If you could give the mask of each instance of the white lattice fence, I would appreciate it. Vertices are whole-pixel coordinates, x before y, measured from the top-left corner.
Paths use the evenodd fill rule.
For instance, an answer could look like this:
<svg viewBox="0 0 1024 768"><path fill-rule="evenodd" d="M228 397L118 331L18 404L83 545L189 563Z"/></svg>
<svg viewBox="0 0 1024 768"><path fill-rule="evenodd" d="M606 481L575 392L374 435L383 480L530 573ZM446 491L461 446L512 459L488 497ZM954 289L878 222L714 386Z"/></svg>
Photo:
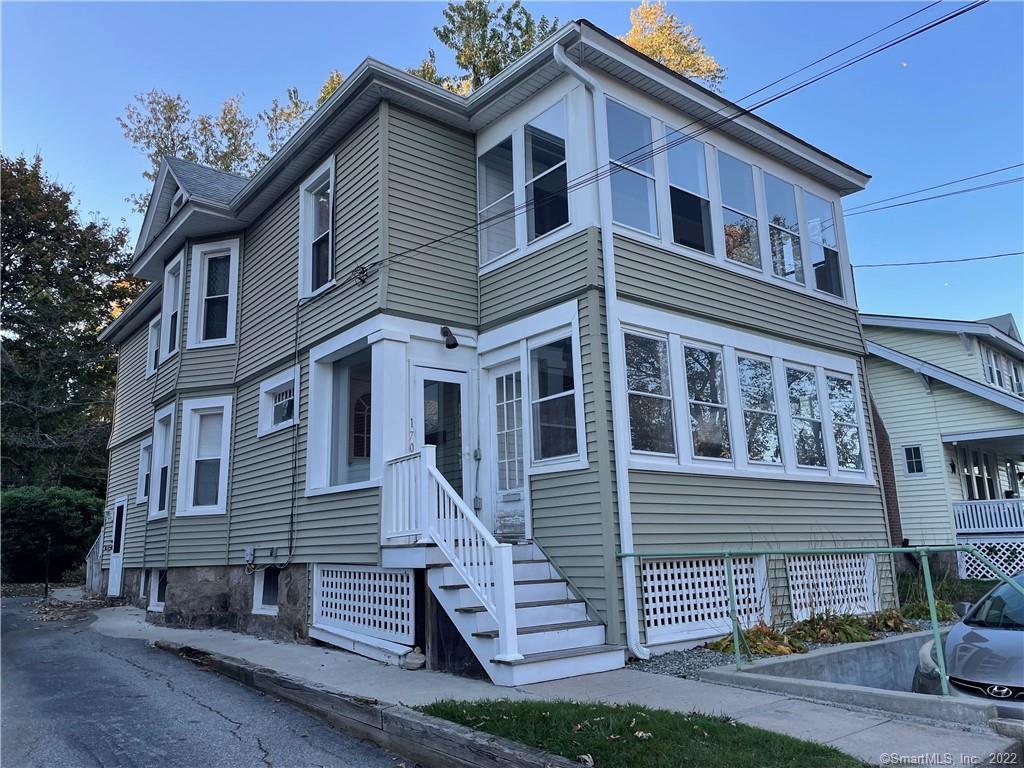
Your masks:
<svg viewBox="0 0 1024 768"><path fill-rule="evenodd" d="M1024 569L1024 538L958 537L958 543L973 545L984 555L993 561L995 565L1011 576ZM995 575L980 561L968 553L958 552L959 576L964 579L995 579Z"/></svg>
<svg viewBox="0 0 1024 768"><path fill-rule="evenodd" d="M851 614L864 614L879 611L878 580L874 554L835 554L831 555L796 555L787 557L787 567L791 607L793 619L799 621L821 613Z"/></svg>
<svg viewBox="0 0 1024 768"><path fill-rule="evenodd" d="M641 567L644 618L648 643L654 644L698 639L728 632L731 626L725 563L724 558L698 558L694 559L673 559L643 560ZM734 558L733 567L738 619L743 626L750 626L760 621L770 622L770 610L764 557Z"/></svg>
<svg viewBox="0 0 1024 768"><path fill-rule="evenodd" d="M415 617L414 572L408 569L389 569L367 566L317 564L314 571L313 598L313 626L325 630L346 630L411 646L415 641Z"/></svg>

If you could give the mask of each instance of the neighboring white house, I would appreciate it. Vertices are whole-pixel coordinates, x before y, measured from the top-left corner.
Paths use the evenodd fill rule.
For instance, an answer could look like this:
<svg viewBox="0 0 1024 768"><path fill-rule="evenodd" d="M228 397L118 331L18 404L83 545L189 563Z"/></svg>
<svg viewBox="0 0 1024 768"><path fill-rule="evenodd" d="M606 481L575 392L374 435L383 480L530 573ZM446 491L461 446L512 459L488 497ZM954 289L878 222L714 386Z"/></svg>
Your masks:
<svg viewBox="0 0 1024 768"><path fill-rule="evenodd" d="M1011 314L971 322L950 320L874 315L861 315L869 353L868 374L872 396L889 436L903 537L912 545L974 543L996 557L998 564L1014 572L1024 567L1024 502L1020 499L1024 477L1024 346ZM985 576L988 571L970 558L961 558L960 570L963 577Z"/></svg>

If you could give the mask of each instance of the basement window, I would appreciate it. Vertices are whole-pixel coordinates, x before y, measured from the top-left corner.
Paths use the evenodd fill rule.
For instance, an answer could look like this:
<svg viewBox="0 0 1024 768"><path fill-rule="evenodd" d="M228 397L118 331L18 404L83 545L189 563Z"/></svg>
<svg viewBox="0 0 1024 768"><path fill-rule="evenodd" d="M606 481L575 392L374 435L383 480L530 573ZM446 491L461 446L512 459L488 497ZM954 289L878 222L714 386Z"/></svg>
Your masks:
<svg viewBox="0 0 1024 768"><path fill-rule="evenodd" d="M280 569L275 566L268 566L255 573L254 583L253 614L274 616L278 614Z"/></svg>
<svg viewBox="0 0 1024 768"><path fill-rule="evenodd" d="M149 590L150 596L148 610L153 611L163 612L165 607L167 583L167 569L149 569L150 588Z"/></svg>

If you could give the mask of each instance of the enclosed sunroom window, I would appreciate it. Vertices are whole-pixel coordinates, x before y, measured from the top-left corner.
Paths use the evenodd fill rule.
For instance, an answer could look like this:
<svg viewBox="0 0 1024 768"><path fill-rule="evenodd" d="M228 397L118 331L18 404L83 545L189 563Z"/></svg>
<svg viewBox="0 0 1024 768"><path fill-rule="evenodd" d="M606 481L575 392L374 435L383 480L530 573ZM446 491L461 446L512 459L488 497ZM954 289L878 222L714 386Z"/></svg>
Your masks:
<svg viewBox="0 0 1024 768"><path fill-rule="evenodd" d="M578 454L576 419L576 386L571 338L564 338L533 349L530 354L531 403L533 434L533 459L537 461Z"/></svg>
<svg viewBox="0 0 1024 768"><path fill-rule="evenodd" d="M675 243L709 254L714 253L711 219L711 206L708 188L704 144L692 139L684 140L670 132L666 136L669 148L667 152L669 179L669 192L672 223L672 236Z"/></svg>
<svg viewBox="0 0 1024 768"><path fill-rule="evenodd" d="M615 222L652 234L658 234L656 202L654 161L651 153L652 131L650 118L615 101L607 100L607 115L613 218Z"/></svg>
<svg viewBox="0 0 1024 768"><path fill-rule="evenodd" d="M566 122L564 101L560 101L526 124L525 133L526 194L528 238L530 242L564 225L569 222L566 153Z"/></svg>
<svg viewBox="0 0 1024 768"><path fill-rule="evenodd" d="M625 350L630 424L631 446L634 451L675 455L675 445L668 345L666 339L634 334L625 334Z"/></svg>
<svg viewBox="0 0 1024 768"><path fill-rule="evenodd" d="M795 189L793 185L769 173L764 173L764 182L769 224L769 237L773 272L779 277L802 284L804 279Z"/></svg>
<svg viewBox="0 0 1024 768"><path fill-rule="evenodd" d="M727 259L756 268L761 269L761 256L758 235L757 210L752 166L724 152L718 152L718 164L723 207L722 211Z"/></svg>

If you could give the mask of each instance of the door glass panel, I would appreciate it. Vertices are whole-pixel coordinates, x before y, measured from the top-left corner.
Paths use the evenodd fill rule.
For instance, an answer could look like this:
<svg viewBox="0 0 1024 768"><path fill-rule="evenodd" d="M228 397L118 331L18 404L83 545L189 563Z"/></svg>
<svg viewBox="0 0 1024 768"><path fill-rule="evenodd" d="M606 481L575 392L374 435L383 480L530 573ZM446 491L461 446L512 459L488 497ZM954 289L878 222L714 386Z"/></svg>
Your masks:
<svg viewBox="0 0 1024 768"><path fill-rule="evenodd" d="M429 380L424 380L423 399L424 444L436 446L436 464L438 469L459 495L463 495L463 467L461 387L458 383Z"/></svg>
<svg viewBox="0 0 1024 768"><path fill-rule="evenodd" d="M526 537L525 520L522 403L521 372L516 371L494 377L495 397L496 476L495 520L493 532L499 539L522 539Z"/></svg>
<svg viewBox="0 0 1024 768"><path fill-rule="evenodd" d="M113 535L113 539L112 554L120 554L122 550L122 540L125 512L124 506L116 506L115 515L113 523L114 528Z"/></svg>

